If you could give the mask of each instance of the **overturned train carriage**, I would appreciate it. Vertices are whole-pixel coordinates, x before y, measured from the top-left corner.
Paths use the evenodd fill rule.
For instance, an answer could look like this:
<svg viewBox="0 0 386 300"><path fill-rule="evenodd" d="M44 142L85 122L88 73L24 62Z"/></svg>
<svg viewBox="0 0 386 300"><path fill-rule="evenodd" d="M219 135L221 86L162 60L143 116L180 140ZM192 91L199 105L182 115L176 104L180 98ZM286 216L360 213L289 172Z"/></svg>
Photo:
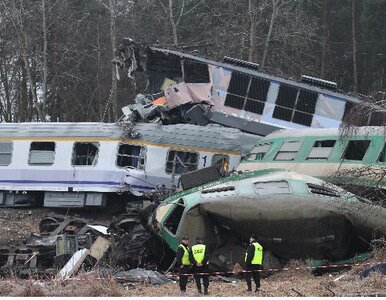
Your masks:
<svg viewBox="0 0 386 300"><path fill-rule="evenodd" d="M257 234L259 242L263 245L265 250L282 259L303 258L319 258L339 259L353 256L356 252L369 249L371 239L386 234L386 210L324 181L294 172L277 169L270 169L262 171L248 172L235 175L173 195L164 201L155 211L149 221L149 225L157 236L162 238L171 250L175 251L182 236L189 236L192 242L198 237L202 237L209 247L211 255L210 262L218 268L231 270L236 262L242 262L244 251L241 246L251 234Z"/></svg>
<svg viewBox="0 0 386 300"><path fill-rule="evenodd" d="M208 126L202 127L188 124L168 125L139 123L132 128L126 124L111 123L28 123L10 124L2 123L0 127L0 206L19 206L42 205L49 207L66 207L105 206L108 201L127 200L132 195L141 195L145 191L154 191L158 185L167 188L178 185L179 176L183 173L210 166L220 160L226 161L231 170L240 163L241 156L247 154L256 142L256 137L233 129L216 126Z"/></svg>

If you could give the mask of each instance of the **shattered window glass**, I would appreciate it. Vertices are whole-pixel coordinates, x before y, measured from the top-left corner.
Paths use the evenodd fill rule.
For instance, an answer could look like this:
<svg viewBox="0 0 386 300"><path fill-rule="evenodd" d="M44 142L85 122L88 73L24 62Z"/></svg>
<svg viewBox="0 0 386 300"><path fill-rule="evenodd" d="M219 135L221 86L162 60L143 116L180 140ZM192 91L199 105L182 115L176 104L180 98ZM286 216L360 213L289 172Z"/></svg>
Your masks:
<svg viewBox="0 0 386 300"><path fill-rule="evenodd" d="M137 169L144 169L144 165L146 149L143 146L133 145L121 143L119 146L118 150L117 159L117 166L120 167L129 167Z"/></svg>
<svg viewBox="0 0 386 300"><path fill-rule="evenodd" d="M276 155L275 159L273 160L282 160L287 161L294 160L297 154L303 143L304 142L296 141L294 142L284 142L283 144Z"/></svg>
<svg viewBox="0 0 386 300"><path fill-rule="evenodd" d="M175 174L184 174L182 173L193 171L197 169L198 165L198 154L195 152L188 152L182 151L170 150L168 154L168 157L166 167L166 172L169 173L173 173L173 169Z"/></svg>
<svg viewBox="0 0 386 300"><path fill-rule="evenodd" d="M274 181L270 182L258 182L254 183L255 189L257 193L257 194L261 195L278 194L289 194L291 193L289 185L287 181Z"/></svg>
<svg viewBox="0 0 386 300"><path fill-rule="evenodd" d="M10 141L4 141L0 142L0 165L2 166L6 166L10 164L12 159L12 157L13 143Z"/></svg>
<svg viewBox="0 0 386 300"><path fill-rule="evenodd" d="M307 160L317 159L320 160L327 160L332 151L333 148L336 142L336 140L322 140L318 141L315 141L315 142L307 158Z"/></svg>
<svg viewBox="0 0 386 300"><path fill-rule="evenodd" d="M370 140L350 140L346 148L345 152L343 156L343 159L348 160L354 160L361 161L363 158L370 144Z"/></svg>
<svg viewBox="0 0 386 300"><path fill-rule="evenodd" d="M184 63L184 79L186 83L209 83L210 79L208 65L203 63L199 63L194 61L185 60Z"/></svg>
<svg viewBox="0 0 386 300"><path fill-rule="evenodd" d="M174 235L177 233L177 230L183 214L185 208L185 204L182 198L175 203L175 207L164 222L164 227Z"/></svg>
<svg viewBox="0 0 386 300"><path fill-rule="evenodd" d="M74 144L72 160L72 165L90 165L95 166L97 163L98 154L99 150L99 144L97 143L92 143L76 142Z"/></svg>
<svg viewBox="0 0 386 300"><path fill-rule="evenodd" d="M263 159L265 155L271 147L272 145L272 143L268 143L270 144L264 144L258 145L252 149L252 151L246 156L246 160L261 160Z"/></svg>
<svg viewBox="0 0 386 300"><path fill-rule="evenodd" d="M313 115L315 111L318 95L316 92L302 89L293 86L282 84L280 86L278 95L276 101L276 105L273 114L274 118L283 120L307 126L311 126Z"/></svg>
<svg viewBox="0 0 386 300"><path fill-rule="evenodd" d="M55 143L53 142L31 142L29 156L29 164L32 165L51 165L54 163L55 155Z"/></svg>
<svg viewBox="0 0 386 300"><path fill-rule="evenodd" d="M385 144L381 153L380 154L378 161L381 162L385 163L386 161L386 144Z"/></svg>

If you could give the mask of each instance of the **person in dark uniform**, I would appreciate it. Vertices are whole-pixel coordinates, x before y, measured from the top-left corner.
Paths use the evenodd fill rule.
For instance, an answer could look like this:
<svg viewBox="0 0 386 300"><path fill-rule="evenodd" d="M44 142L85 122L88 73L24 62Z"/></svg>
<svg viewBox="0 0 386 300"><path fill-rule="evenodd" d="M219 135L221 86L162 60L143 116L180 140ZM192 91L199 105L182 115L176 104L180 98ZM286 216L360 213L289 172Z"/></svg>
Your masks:
<svg viewBox="0 0 386 300"><path fill-rule="evenodd" d="M201 280L202 279L204 287L204 294L208 296L209 278L209 271L208 267L209 263L209 257L208 250L207 246L203 243L201 238L196 238L196 245L192 246L191 255L191 260L193 264L194 276L198 292L201 294L202 293ZM207 274L201 274L205 272Z"/></svg>
<svg viewBox="0 0 386 300"><path fill-rule="evenodd" d="M257 241L256 235L252 235L250 238L250 244L247 249L245 256L245 262L247 271L245 274L245 278L247 285L247 291L252 291L252 287L251 280L252 276L256 286L255 292L258 292L260 288L260 270L262 270L263 260L263 247Z"/></svg>
<svg viewBox="0 0 386 300"><path fill-rule="evenodd" d="M186 293L186 287L188 280L188 275L183 275L189 273L191 268L192 263L191 262L191 251L188 245L189 241L188 237L182 237L181 242L181 244L177 247L176 256L176 262L179 267L179 283L180 291L184 293L185 291Z"/></svg>

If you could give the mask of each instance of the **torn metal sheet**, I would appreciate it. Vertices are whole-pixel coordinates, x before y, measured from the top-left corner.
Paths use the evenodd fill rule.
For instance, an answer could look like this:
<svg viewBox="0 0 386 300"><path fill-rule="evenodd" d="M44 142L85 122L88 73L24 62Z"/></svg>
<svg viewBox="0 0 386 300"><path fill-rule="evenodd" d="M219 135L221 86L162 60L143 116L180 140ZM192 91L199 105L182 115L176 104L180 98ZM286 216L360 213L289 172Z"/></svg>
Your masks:
<svg viewBox="0 0 386 300"><path fill-rule="evenodd" d="M171 109L182 105L188 103L200 103L204 102L209 105L213 104L211 98L211 93L212 85L209 83L199 83L195 84L182 82L177 84L171 85L169 88L165 89L165 96L167 100L167 106Z"/></svg>
<svg viewBox="0 0 386 300"><path fill-rule="evenodd" d="M112 243L108 240L100 236L99 236L93 244L90 249L89 254L93 257L98 261L104 256L106 252L109 248L111 244Z"/></svg>
<svg viewBox="0 0 386 300"><path fill-rule="evenodd" d="M87 249L82 249L80 250L79 250L75 253L74 254L66 264L59 272L57 275L58 280L59 279L67 279L71 277L81 266L83 262L87 256L91 252Z"/></svg>
<svg viewBox="0 0 386 300"><path fill-rule="evenodd" d="M118 281L121 282L148 282L152 284L153 285L159 285L167 283L174 282L174 281L164 275L163 275L156 271L141 269L142 268L138 268L136 269L132 269L128 271L124 271L115 273L113 277Z"/></svg>

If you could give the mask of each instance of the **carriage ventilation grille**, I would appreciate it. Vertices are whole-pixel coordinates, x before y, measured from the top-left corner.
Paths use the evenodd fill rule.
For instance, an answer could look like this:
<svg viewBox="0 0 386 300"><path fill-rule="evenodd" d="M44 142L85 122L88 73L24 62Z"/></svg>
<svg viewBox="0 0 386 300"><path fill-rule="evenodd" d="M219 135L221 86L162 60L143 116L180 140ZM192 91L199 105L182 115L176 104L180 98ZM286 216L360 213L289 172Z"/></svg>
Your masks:
<svg viewBox="0 0 386 300"><path fill-rule="evenodd" d="M316 194L333 197L340 197L340 195L335 191L331 189L321 186L309 183L307 185L311 193Z"/></svg>
<svg viewBox="0 0 386 300"><path fill-rule="evenodd" d="M235 187L231 186L227 187L212 189L208 189L201 192L203 194L215 193L219 192L234 191L235 189Z"/></svg>

